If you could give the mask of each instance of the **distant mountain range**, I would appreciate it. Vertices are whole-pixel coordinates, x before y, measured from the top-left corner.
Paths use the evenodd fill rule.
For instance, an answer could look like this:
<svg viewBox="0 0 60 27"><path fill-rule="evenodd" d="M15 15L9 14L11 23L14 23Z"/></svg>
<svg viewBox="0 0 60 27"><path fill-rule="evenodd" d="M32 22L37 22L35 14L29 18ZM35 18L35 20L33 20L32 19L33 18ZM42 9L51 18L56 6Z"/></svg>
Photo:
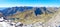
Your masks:
<svg viewBox="0 0 60 27"><path fill-rule="evenodd" d="M48 13L49 13L49 14L57 11L59 9L56 7L12 7L8 8L0 8L0 13L4 14L1 16L6 16L13 15L18 12L21 13L19 12L24 12L28 10L34 10L36 16L39 14Z"/></svg>
<svg viewBox="0 0 60 27"><path fill-rule="evenodd" d="M0 11L4 16L8 16L8 15L16 13L18 11L22 12L26 10L31 10L33 8L31 7L13 7L11 8L1 8ZM3 9L3 10L2 11L2 9Z"/></svg>

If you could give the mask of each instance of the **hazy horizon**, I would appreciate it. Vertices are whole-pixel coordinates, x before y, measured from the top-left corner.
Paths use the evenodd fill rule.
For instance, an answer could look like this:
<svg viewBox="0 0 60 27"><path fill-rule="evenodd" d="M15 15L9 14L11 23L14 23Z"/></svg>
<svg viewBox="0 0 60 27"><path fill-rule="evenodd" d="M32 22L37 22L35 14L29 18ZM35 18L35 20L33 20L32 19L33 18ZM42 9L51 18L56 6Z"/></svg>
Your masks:
<svg viewBox="0 0 60 27"><path fill-rule="evenodd" d="M38 7L60 7L60 0L0 0L0 7L10 7L21 6L27 6Z"/></svg>

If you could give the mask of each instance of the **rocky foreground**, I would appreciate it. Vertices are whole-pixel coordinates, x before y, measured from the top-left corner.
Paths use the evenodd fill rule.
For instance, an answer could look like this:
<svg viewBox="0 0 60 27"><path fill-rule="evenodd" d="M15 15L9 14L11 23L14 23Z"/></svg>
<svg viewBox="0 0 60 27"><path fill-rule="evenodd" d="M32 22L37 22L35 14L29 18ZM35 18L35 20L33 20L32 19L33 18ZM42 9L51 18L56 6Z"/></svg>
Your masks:
<svg viewBox="0 0 60 27"><path fill-rule="evenodd" d="M38 22L33 24L29 24L27 25L20 22L15 23L10 20L4 20L2 16L0 19L0 27L42 27L43 25L43 23L42 22Z"/></svg>

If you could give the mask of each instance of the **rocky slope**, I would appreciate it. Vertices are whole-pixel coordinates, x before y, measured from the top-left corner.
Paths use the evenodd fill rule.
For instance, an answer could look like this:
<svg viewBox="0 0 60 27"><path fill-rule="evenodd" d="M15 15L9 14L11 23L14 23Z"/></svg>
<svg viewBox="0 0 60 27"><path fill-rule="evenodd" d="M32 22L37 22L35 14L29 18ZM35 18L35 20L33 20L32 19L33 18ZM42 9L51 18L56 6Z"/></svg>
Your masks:
<svg viewBox="0 0 60 27"><path fill-rule="evenodd" d="M55 7L12 7L10 8L5 8L5 9L0 11L1 12L3 17L6 19L13 20L11 21L17 22L21 22L27 24L34 23L40 21L41 22L45 22L49 20L49 18L50 20L52 16L57 12L59 8Z"/></svg>

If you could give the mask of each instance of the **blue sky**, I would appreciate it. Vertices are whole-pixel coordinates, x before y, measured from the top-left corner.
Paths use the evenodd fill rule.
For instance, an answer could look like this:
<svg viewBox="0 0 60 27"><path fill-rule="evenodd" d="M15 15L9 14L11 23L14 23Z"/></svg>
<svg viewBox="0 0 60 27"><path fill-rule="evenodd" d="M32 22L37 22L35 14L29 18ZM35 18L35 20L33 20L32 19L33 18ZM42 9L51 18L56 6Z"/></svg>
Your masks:
<svg viewBox="0 0 60 27"><path fill-rule="evenodd" d="M60 0L0 0L0 7L9 7L20 6L35 6L39 7L44 6L53 6L51 7L55 6L58 6L59 8L60 4Z"/></svg>

